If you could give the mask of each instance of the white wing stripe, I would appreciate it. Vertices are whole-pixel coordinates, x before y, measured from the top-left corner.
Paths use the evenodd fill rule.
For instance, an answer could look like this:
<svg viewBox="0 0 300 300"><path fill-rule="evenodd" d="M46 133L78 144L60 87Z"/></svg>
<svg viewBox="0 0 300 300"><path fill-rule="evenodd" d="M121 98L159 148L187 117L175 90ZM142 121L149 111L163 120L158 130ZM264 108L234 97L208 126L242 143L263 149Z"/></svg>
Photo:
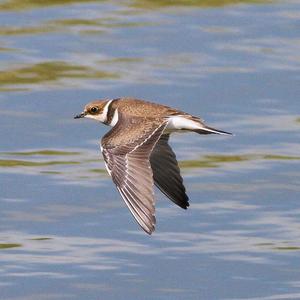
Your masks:
<svg viewBox="0 0 300 300"><path fill-rule="evenodd" d="M138 148L147 142L157 131L161 128L162 124L154 130L151 134L152 135L150 135L144 140L139 144L134 147L129 153L132 153L133 152ZM166 127L166 124L165 125Z"/></svg>
<svg viewBox="0 0 300 300"><path fill-rule="evenodd" d="M145 229L150 233L152 232L154 227L154 223L150 220L148 216L144 214L143 215L134 207L132 202L130 201L129 200L123 190L118 187L117 188L121 195L124 201L137 222ZM149 224L146 223L149 222L149 221L153 228L149 227ZM145 220L146 217L146 222Z"/></svg>
<svg viewBox="0 0 300 300"><path fill-rule="evenodd" d="M150 234L153 232L155 223L154 192L153 187L154 183L153 179L153 175L150 162L150 156L152 151L164 130L167 123L166 121L158 126L147 129L145 132L141 132L143 136L137 136L135 140L137 144L114 145L114 146L102 142L103 147L102 151L108 172L112 177L113 181L131 213L139 224L146 232Z"/></svg>
<svg viewBox="0 0 300 300"><path fill-rule="evenodd" d="M140 202L140 204L139 204L135 201L134 200L135 205L139 207L143 212L146 215L148 215L150 211L149 212L148 206L147 208L144 204L144 202ZM137 198L135 194L131 189L129 190L127 186L125 186L121 189L124 190L130 195L133 200L136 198Z"/></svg>

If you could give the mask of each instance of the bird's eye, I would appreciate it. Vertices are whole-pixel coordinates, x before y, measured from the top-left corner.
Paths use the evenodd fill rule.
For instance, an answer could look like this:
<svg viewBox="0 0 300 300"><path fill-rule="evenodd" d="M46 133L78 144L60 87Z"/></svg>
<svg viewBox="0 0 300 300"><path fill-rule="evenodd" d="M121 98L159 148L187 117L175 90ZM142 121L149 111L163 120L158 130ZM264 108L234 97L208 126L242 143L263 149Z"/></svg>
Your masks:
<svg viewBox="0 0 300 300"><path fill-rule="evenodd" d="M91 113L93 114L97 113L99 109L97 108L99 107L92 107L90 110Z"/></svg>

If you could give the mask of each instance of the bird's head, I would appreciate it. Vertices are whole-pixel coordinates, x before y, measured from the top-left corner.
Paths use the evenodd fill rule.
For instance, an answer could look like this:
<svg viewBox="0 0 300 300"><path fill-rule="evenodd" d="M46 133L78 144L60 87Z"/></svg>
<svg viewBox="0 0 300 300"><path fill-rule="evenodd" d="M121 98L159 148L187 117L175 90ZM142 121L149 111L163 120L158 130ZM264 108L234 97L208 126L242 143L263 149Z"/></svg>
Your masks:
<svg viewBox="0 0 300 300"><path fill-rule="evenodd" d="M94 119L103 123L105 123L107 119L108 107L111 101L112 100L99 100L88 103L84 108L83 112L75 116L74 119L83 118L89 118Z"/></svg>

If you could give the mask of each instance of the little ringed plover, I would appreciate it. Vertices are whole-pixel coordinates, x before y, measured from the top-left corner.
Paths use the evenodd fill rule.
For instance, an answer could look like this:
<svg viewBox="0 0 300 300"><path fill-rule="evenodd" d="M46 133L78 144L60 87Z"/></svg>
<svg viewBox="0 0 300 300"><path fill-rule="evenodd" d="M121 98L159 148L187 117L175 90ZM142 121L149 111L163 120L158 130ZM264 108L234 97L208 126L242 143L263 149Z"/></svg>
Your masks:
<svg viewBox="0 0 300 300"><path fill-rule="evenodd" d="M83 112L73 118L89 118L103 123L112 127L110 131L104 135L101 141L101 149L107 170L118 190L135 219L146 233L151 234L155 228L155 203L153 185L155 184L169 199L185 210L189 205L188 199L175 155L168 142L171 133L178 131L187 131L202 134L213 134L230 135L230 133L207 126L200 118L170 107L142 100L127 97L123 98L98 100L89 103L85 106Z"/></svg>

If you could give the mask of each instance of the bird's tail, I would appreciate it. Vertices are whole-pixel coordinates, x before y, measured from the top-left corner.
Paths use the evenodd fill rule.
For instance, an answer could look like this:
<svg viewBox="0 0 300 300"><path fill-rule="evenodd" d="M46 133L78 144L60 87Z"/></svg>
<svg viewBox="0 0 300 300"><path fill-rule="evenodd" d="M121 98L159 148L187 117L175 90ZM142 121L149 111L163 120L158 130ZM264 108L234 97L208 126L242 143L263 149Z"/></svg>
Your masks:
<svg viewBox="0 0 300 300"><path fill-rule="evenodd" d="M206 126L204 126L200 129L194 129L193 131L199 134L213 134L228 135L232 135L232 133L220 130L210 127L209 127L205 125Z"/></svg>

